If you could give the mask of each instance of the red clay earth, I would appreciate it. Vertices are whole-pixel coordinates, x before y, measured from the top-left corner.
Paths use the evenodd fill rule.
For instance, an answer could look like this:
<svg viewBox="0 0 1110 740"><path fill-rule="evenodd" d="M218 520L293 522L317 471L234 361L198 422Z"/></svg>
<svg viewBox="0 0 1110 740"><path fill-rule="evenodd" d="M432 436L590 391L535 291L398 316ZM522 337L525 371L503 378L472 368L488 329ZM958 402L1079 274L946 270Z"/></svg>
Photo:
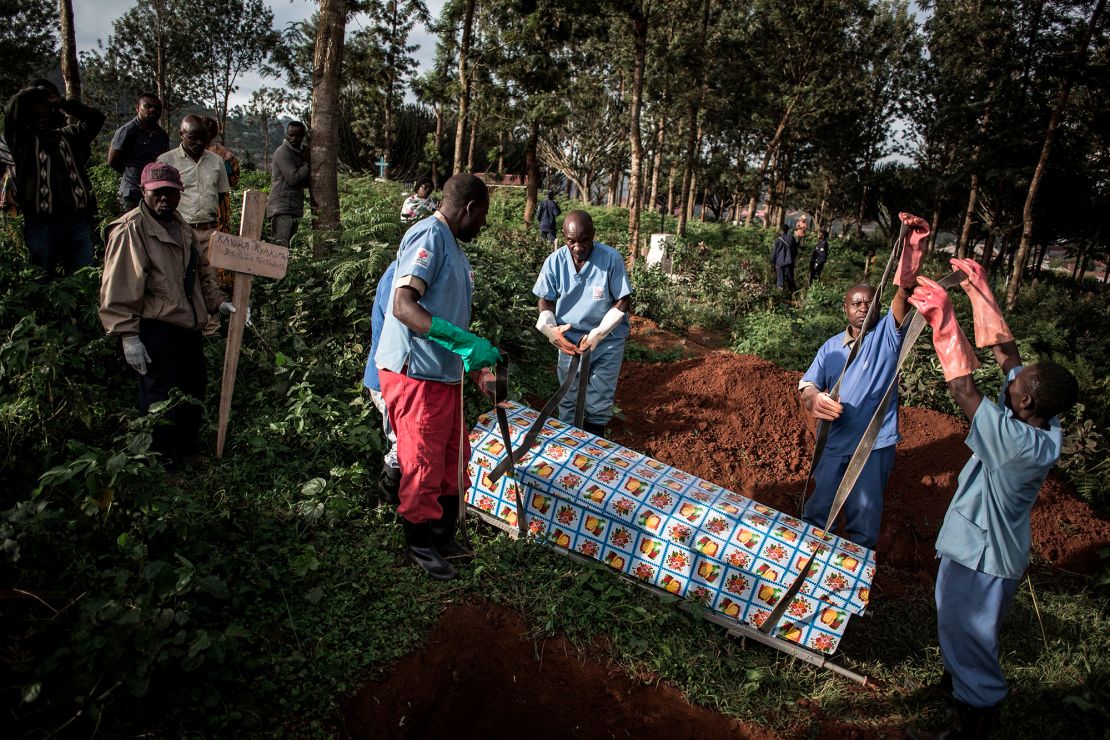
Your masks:
<svg viewBox="0 0 1110 740"><path fill-rule="evenodd" d="M562 638L535 643L522 616L489 604L448 608L425 648L403 659L383 681L365 685L347 711L346 732L356 738L498 738L549 737L774 738L774 733L689 704L673 688L633 681L618 668L584 658ZM813 443L813 425L801 409L795 389L800 375L757 358L718 351L722 339L706 331L681 339L640 318L633 323L633 339L657 352L680 348L687 360L657 364L624 363L616 400L625 418L613 422L612 437L621 444L790 513L796 513ZM886 494L883 526L877 549L879 567L874 592L878 598L897 596L907 582L931 583L936 567L933 544L961 468L971 454L963 442L968 426L963 420L923 409L901 409L901 441ZM1110 544L1110 521L1099 517L1052 476L1041 491L1032 519L1034 560L1072 571L1091 572L1098 566L1098 550ZM822 721L822 737L865 738L883 734Z"/></svg>
<svg viewBox="0 0 1110 740"><path fill-rule="evenodd" d="M706 709L690 705L677 690L665 685L646 685L627 676L622 669L579 656L579 650L560 637L535 642L523 617L509 610L487 604L450 606L422 649L403 659L386 679L363 686L347 713L346 731L354 738L472 738L516 740L523 738L621 738L644 737L699 740L769 740L778 736Z"/></svg>

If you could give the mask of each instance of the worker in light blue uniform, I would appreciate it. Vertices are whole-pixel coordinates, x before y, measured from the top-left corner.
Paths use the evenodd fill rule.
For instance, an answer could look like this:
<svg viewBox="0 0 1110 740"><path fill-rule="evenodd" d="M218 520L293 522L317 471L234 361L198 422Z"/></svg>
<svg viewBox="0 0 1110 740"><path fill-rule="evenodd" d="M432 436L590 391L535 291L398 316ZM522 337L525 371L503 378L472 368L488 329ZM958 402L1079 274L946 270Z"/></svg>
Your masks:
<svg viewBox="0 0 1110 740"><path fill-rule="evenodd" d="M589 214L581 209L569 212L562 228L565 246L554 251L545 261L532 292L538 297L539 318L537 327L559 351L558 371L560 383L565 380L572 357L590 349L590 360L584 424L586 431L602 436L612 415L612 407L629 327L628 316L631 306L631 288L622 256L615 249L594 240L594 226ZM560 404L557 414L562 421L573 422L579 384L577 379Z"/></svg>
<svg viewBox="0 0 1110 740"><path fill-rule="evenodd" d="M1070 409L1077 399L1078 385L1072 373L1055 363L1045 362L1023 367L1015 342L992 293L982 267L975 260L953 259L951 265L969 277L961 284L971 301L977 347L989 347L1006 376L997 404L983 397L976 387L972 373L979 363L959 326L946 290L923 277L910 299L933 328L933 341L950 392L972 423L966 441L973 454L962 471L935 545L940 562L935 591L939 639L945 671L939 687L956 702L957 725L941 734L916 732L917 737L988 738L1000 703L1009 691L999 661L999 631L1029 560L1031 537L1030 515L1040 489L1062 450L1062 435L1058 415Z"/></svg>
<svg viewBox="0 0 1110 740"><path fill-rule="evenodd" d="M401 477L397 453L397 439L390 423L388 414L382 395L377 366L374 359L385 321L385 314L392 289L393 277L398 263L395 259L388 267L380 279L376 288L371 320L371 344L364 372L363 383L370 393L372 402L382 417L382 428L389 446L384 456L382 469L378 484L379 497L383 502L394 505L399 504L398 493Z"/></svg>
<svg viewBox="0 0 1110 740"><path fill-rule="evenodd" d="M462 418L462 383L464 372L469 372L482 390L491 395L494 375L489 369L497 365L501 354L485 339L469 332L474 275L461 244L474 239L486 222L490 199L486 184L472 175L461 173L450 178L444 186L442 202L435 214L414 224L402 239L380 341L374 355L385 405L396 436L401 474L398 511L406 540L406 557L436 580L451 580L459 574L447 559L468 560L475 555L455 539L462 494L470 487L465 461L469 459L469 442Z"/></svg>
<svg viewBox="0 0 1110 740"><path fill-rule="evenodd" d="M903 323L909 310L907 299L913 288L929 229L923 220L909 214L901 214L909 230L894 281L897 288L888 313L866 332L855 358L844 374L837 401L829 395L844 369L852 344L861 333L869 308L874 300L875 290L867 284L857 284L847 291L843 305L850 325L845 332L835 335L823 344L799 384L803 405L815 418L830 424L826 445L813 473L815 487L804 508L803 520L824 529L837 490L850 461L897 370L897 361L904 335ZM873 549L878 542L883 506L883 493L894 462L896 444L900 439L898 428L898 398L895 390L870 455L842 510L844 515L843 535L856 544Z"/></svg>

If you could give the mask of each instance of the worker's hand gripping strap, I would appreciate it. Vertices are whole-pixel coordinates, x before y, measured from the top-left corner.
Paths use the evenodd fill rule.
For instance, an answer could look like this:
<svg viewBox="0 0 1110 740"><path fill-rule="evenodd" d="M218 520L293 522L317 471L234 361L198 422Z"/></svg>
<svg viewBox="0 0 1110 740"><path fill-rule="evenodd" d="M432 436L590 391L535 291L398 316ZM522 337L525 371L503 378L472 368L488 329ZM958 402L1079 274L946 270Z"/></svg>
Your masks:
<svg viewBox="0 0 1110 740"><path fill-rule="evenodd" d="M911 352L926 323L924 316L912 309L907 317L910 321L898 358L895 372L881 402L872 417L847 467L836 492L824 528L827 532L834 523L866 464L882 426L887 409L897 387L899 370ZM816 555L815 551L807 560L797 577L759 628L763 633L771 633L798 592L811 571ZM961 271L954 271L938 283L947 290L953 288L968 277Z"/></svg>
<svg viewBox="0 0 1110 740"><path fill-rule="evenodd" d="M514 452L512 447L511 434L505 409L503 405L508 399L508 356L502 352L501 358L496 367L495 398L495 412L499 429L506 452L506 459L513 460ZM517 486L515 498L518 530L521 533L528 533L525 504L522 489Z"/></svg>
<svg viewBox="0 0 1110 740"><path fill-rule="evenodd" d="M573 355L571 359L565 379L560 387L544 406L515 452L507 447L505 456L501 461L488 475L490 482L494 483L511 468L515 466L517 460L530 450L548 418L552 415L573 384L578 371L582 355Z"/></svg>
<svg viewBox="0 0 1110 740"><path fill-rule="evenodd" d="M898 259L900 248L903 244L909 230L907 223L902 221L899 233L893 244L881 279L878 285L862 326L856 337L852 342L843 368L835 384L828 394L834 401L839 401L839 389L849 367L855 359L869 329L874 323L876 315L882 302L884 288L888 283L892 271ZM799 516L802 516L815 469L823 453L827 440L830 422L818 420L815 432L816 440L799 508Z"/></svg>

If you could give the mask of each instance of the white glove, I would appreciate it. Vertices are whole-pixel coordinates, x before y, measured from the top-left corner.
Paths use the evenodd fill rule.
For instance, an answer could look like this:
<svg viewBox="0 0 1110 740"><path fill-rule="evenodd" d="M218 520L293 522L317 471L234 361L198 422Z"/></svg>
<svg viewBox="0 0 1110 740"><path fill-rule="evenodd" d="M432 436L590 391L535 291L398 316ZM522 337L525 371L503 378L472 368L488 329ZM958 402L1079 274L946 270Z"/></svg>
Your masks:
<svg viewBox="0 0 1110 740"><path fill-rule="evenodd" d="M230 314L236 313L237 310L233 303L229 301L225 301L220 304L218 311L225 316L230 316Z"/></svg>
<svg viewBox="0 0 1110 740"><path fill-rule="evenodd" d="M620 323L624 318L626 314L615 306L604 315L599 325L588 333L579 344L579 349L583 351L587 349L595 349Z"/></svg>
<svg viewBox="0 0 1110 740"><path fill-rule="evenodd" d="M572 324L567 324L560 327L556 324L555 317L552 311L548 310L543 310L540 314L535 328L545 335L551 344L567 354L577 354L574 344L564 337L563 332L571 328Z"/></svg>
<svg viewBox="0 0 1110 740"><path fill-rule="evenodd" d="M126 361L141 375L147 374L147 363L151 362L151 358L138 335L126 336L122 338L122 346Z"/></svg>

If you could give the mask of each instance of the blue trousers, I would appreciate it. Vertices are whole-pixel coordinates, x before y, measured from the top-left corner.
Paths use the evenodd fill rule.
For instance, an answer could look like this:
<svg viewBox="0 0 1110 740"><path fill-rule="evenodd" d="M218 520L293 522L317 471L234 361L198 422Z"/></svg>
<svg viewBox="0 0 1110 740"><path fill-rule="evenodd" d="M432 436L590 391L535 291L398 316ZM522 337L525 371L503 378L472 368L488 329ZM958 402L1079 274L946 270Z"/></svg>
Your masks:
<svg viewBox="0 0 1110 740"><path fill-rule="evenodd" d="M890 445L872 451L856 483L844 504L843 511L846 520L844 528L845 536L853 542L867 548L874 548L879 534L883 505L883 493L893 465L896 446ZM815 489L806 504L803 515L804 520L819 527L824 527L837 489L852 456L826 455L822 455L814 472Z"/></svg>
<svg viewBox="0 0 1110 740"><path fill-rule="evenodd" d="M999 632L1020 581L993 576L968 568L942 555L935 590L938 624L938 634L944 666L953 678L953 695L959 701L972 707L983 708L996 706L1009 691L999 661Z"/></svg>
<svg viewBox="0 0 1110 740"><path fill-rule="evenodd" d="M24 238L28 249L30 262L50 279L55 275L60 265L67 276L82 267L91 265L93 248L89 220L84 217L53 217L27 213L24 217Z"/></svg>
<svg viewBox="0 0 1110 740"><path fill-rule="evenodd" d="M625 341L623 337L616 339L609 337L591 352L585 411L585 421L592 424L606 425L612 417L612 407L623 357ZM573 423L580 375L561 402L556 415L562 421ZM560 352L558 362L558 376L560 384L565 380L571 359L570 355Z"/></svg>

